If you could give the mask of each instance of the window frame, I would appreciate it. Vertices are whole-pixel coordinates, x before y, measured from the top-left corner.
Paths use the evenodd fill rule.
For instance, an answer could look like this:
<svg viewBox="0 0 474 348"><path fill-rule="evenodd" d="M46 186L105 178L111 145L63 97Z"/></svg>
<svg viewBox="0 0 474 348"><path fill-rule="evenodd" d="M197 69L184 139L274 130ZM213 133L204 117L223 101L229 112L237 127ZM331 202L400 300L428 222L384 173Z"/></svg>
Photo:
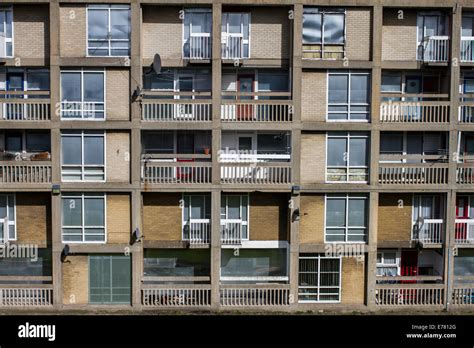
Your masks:
<svg viewBox="0 0 474 348"><path fill-rule="evenodd" d="M6 35L5 35L5 41L3 42L5 54L5 56L0 56L0 58L14 58L15 54L15 46L14 39L15 35L14 28L14 11L13 6L1 6L0 4L0 12L4 12L5 14L5 20L3 23L5 30L5 34L6 34L6 26L7 22L6 18L7 16L7 12L10 12L12 20L11 21L11 38L7 38ZM12 53L11 55L7 55L7 43L11 43L12 49Z"/></svg>
<svg viewBox="0 0 474 348"><path fill-rule="evenodd" d="M182 229L181 227L182 240L189 240L189 235L186 239L184 232L186 226L191 223L206 223L211 224L211 216L209 219L203 218L205 219L194 219L191 217L192 203L192 197L203 197L204 206L203 204L204 217L206 214L206 202L207 200L209 205L212 205L211 199L212 199L210 195L205 194L187 193L183 193L182 196L183 201L183 205L181 210L182 214ZM190 197L189 198L189 219L185 221L186 198ZM212 210L212 208L209 209Z"/></svg>
<svg viewBox="0 0 474 348"><path fill-rule="evenodd" d="M87 5L86 12L86 57L103 57L126 58L131 57L131 28L132 30L131 21L131 6L126 4L115 3L117 4L91 4ZM108 45L107 47L108 51L108 55L90 55L89 52L90 47L89 42L92 39L89 39L89 9L96 10L107 10L107 16L108 21L107 26L108 32L107 39ZM128 39L110 39L111 25L111 12L114 10L124 10L128 9L130 18L129 25L129 35ZM112 46L111 43L113 42L128 42L128 55L111 55ZM91 41L105 41L103 40L93 40ZM118 48L122 50L125 48ZM94 47L91 48L94 49Z"/></svg>
<svg viewBox="0 0 474 348"><path fill-rule="evenodd" d="M338 193L332 194L326 194L324 201L324 207L325 212L324 217L324 243L331 244L367 244L368 240L369 227L367 222L369 218L370 210L367 204L369 200L368 196L364 194ZM328 226L327 222L328 204L328 199L345 199L345 217L344 226ZM359 199L365 201L365 217L367 226L349 226L348 222L349 220L349 203L350 199ZM344 241L328 241L327 238L328 237L327 230L330 229L344 229ZM348 233L349 229L364 230L365 241L347 241ZM354 235L361 235L359 234L351 234Z"/></svg>
<svg viewBox="0 0 474 348"><path fill-rule="evenodd" d="M84 131L83 130L78 132L69 131L61 132L61 182L94 182L105 183L107 180L107 149L106 145L107 141L107 131L97 132L92 131L94 130ZM104 151L103 155L104 161L103 165L85 165L84 160L84 137L89 137L97 136L101 136L103 139L103 145ZM81 137L81 164L77 165L63 164L64 155L63 154L63 137ZM64 180L63 171L65 167L80 167L81 180ZM103 180L85 180L85 173L86 175L85 169L86 167L91 168L99 168L103 167Z"/></svg>
<svg viewBox="0 0 474 348"><path fill-rule="evenodd" d="M243 194L223 194L221 197L221 207L219 207L219 211L222 207L222 202L224 202L224 196L225 198L225 219L222 218L221 210L219 212L220 222L221 229L227 222L233 223L241 223L241 226L247 226L247 235L245 239L242 235L241 240L244 241L250 241L250 222L249 224L250 218L250 196L248 192ZM240 209L239 213L241 217L243 210L242 199L244 196L247 197L247 203L246 207L247 211L247 221L242 220L242 218L238 219L228 219L228 196L238 196L240 200L240 205L239 203Z"/></svg>
<svg viewBox="0 0 474 348"><path fill-rule="evenodd" d="M3 192L5 193L0 193L0 196L5 196L6 201L6 205L5 207L7 214L7 222L4 218L0 218L0 223L5 225L6 222L8 225L8 229L7 230L3 229L4 237L4 238L0 240L0 245L2 245L9 242L10 241L17 241L18 236L17 235L17 229L16 222L17 218L16 203L16 196L15 192L9 193L7 193ZM9 217L10 197L12 198L13 204L12 202L14 218L12 222ZM12 226L13 224L14 237L10 239L10 231L9 226ZM5 238L6 235L7 238Z"/></svg>
<svg viewBox="0 0 474 348"><path fill-rule="evenodd" d="M73 121L77 120L88 121L94 121L98 122L107 120L107 95L106 72L105 68L101 70L89 70L85 69L75 70L60 70L60 82L59 80L60 87L60 119L63 121ZM95 73L103 75L103 102L92 102L84 101L84 73ZM81 93L81 101L63 101L63 96L62 84L63 74L67 74L80 73L81 87L80 85ZM87 113L91 112L88 107L84 110L84 105L90 105L94 105L94 110L96 104L103 105L103 112L104 116L103 118L89 117L83 116ZM64 104L68 105L75 105L80 104L80 110L77 111L82 115L79 117L64 117L63 114L65 112L76 112L76 110L69 110L63 106Z"/></svg>
<svg viewBox="0 0 474 348"><path fill-rule="evenodd" d="M190 8L184 10L184 16L190 16L189 23L189 38L194 37L208 37L210 42L211 47L211 51L212 51L212 10L204 8ZM200 33L200 35L193 34L192 28L193 26L193 15L197 13L203 14L202 13L211 15L211 22L210 24L211 28L210 33ZM185 53L185 48L186 42L185 32L186 20L184 17L182 27L182 57L186 59L190 59L190 54L188 57ZM212 52L209 51L210 58L212 58Z"/></svg>
<svg viewBox="0 0 474 348"><path fill-rule="evenodd" d="M368 72L345 70L338 71L336 70L328 70L326 76L326 122L348 122L367 123L371 122L372 114L371 106L372 104L371 96L372 88L371 84L372 78L371 73L367 71ZM348 76L347 95L348 103L330 103L329 100L329 81L331 75L344 75ZM368 76L368 87L367 91L368 99L368 103L351 103L351 83L353 75ZM351 106L366 106L369 110L366 112L353 112L350 110ZM332 113L346 113L347 117L346 119L330 119L329 115ZM329 111L330 106L347 106L347 112L335 111ZM366 114L368 118L364 119L352 119L351 115L355 114Z"/></svg>
<svg viewBox="0 0 474 348"><path fill-rule="evenodd" d="M228 36L242 37L242 57L239 59L251 59L251 34L252 30L251 23L251 12L222 12L221 25L219 30L221 30L221 52L222 50L223 38L225 35L226 39L225 45L228 46ZM229 21L227 20L228 14L235 14L237 13L241 15L241 19L240 26L241 30L239 35L233 34L235 35L229 35ZM248 38L246 41L244 38L244 23L242 15L248 15ZM225 25L226 23L226 32L222 32L222 23L224 23L224 16L226 16ZM248 55L245 57L244 52L243 46L248 44ZM224 59L224 57L220 57Z"/></svg>
<svg viewBox="0 0 474 348"><path fill-rule="evenodd" d="M61 196L61 242L69 244L107 244L107 193L76 193L69 192L71 193L66 193ZM84 204L86 197L88 198L103 199L104 207L104 226L87 226L87 228L103 228L104 232L104 241L85 241L85 232L86 228L85 223L85 204ZM64 214L63 207L62 203L64 199L78 199L79 197L81 200L81 226L64 226L63 221ZM81 229L81 241L64 241L64 229L69 229Z"/></svg>
<svg viewBox="0 0 474 348"><path fill-rule="evenodd" d="M365 184L369 182L370 168L370 154L367 152L370 147L370 138L367 133L363 134L358 132L344 132L339 135L336 135L336 132L326 132L326 152L325 175L325 182L328 183L342 183L340 182L359 184ZM347 166L328 166L329 154L329 142L330 138L343 138L347 140L346 147L347 160L345 161ZM365 166L350 166L350 141L352 138L367 139L366 147L367 165ZM345 167L346 173L346 180L328 180L328 176L330 175L328 171L330 169L341 169ZM366 173L364 174L367 180L349 180L351 176L350 169L366 169ZM352 174L352 176L360 176L363 174Z"/></svg>
<svg viewBox="0 0 474 348"><path fill-rule="evenodd" d="M401 254L399 250L377 250L376 270L376 274L378 277L377 273L377 270L381 268L397 268L397 272L396 276L400 276L401 272ZM389 263L385 263L385 254L388 254L386 253L391 253L395 254L395 263L393 264ZM378 262L378 257L380 253L381 257L381 262Z"/></svg>
<svg viewBox="0 0 474 348"><path fill-rule="evenodd" d="M299 279L298 280L298 303L340 303L342 295L342 257L338 257L322 256L322 254L316 253L311 253L307 254L298 254L298 266L300 261L306 259L312 260L316 259L318 264L318 268L317 273L313 272L304 272L306 273L317 274L318 285L314 286L301 286ZM334 260L339 260L339 282L338 286L327 286L321 287L321 271L320 273L321 265L321 260L325 259ZM319 290L326 288L335 288L338 287L338 300L320 300L321 291ZM300 293L300 288L312 288L317 289L317 293L316 300L300 300L300 295L305 295L304 293ZM300 267L298 267L298 278L302 273Z"/></svg>

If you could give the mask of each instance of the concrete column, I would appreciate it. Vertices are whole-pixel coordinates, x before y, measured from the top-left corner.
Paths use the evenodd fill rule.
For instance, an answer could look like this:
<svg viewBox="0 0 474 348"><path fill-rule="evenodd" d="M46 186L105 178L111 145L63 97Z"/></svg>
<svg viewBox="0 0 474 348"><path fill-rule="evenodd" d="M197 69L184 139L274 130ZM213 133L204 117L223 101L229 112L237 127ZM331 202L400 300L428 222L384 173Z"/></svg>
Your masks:
<svg viewBox="0 0 474 348"><path fill-rule="evenodd" d="M445 308L449 309L450 305L450 301L452 296L452 291L454 271L454 241L456 202L456 190L449 190L446 196L446 205L447 209L446 214L446 224L445 228L446 232L443 245L444 249L444 276L445 292L444 297Z"/></svg>
<svg viewBox="0 0 474 348"><path fill-rule="evenodd" d="M366 305L370 308L375 306L375 296L376 274L377 245L378 219L378 212L379 192L371 191L369 198L369 223L367 257L367 278Z"/></svg>
<svg viewBox="0 0 474 348"><path fill-rule="evenodd" d="M211 264L211 307L214 309L218 309L220 304L220 277L221 255L220 220L221 192L220 190L213 190L211 194L211 205L212 209L211 216Z"/></svg>
<svg viewBox="0 0 474 348"><path fill-rule="evenodd" d="M221 148L221 73L222 69L221 54L221 32L222 10L222 5L220 1L213 2L212 13L213 22L212 25L212 151L212 183L216 185L220 185L220 175L219 158L218 154Z"/></svg>
<svg viewBox="0 0 474 348"><path fill-rule="evenodd" d="M142 241L137 241L131 246L132 256L132 306L138 309L141 307L141 290L143 271L143 246ZM131 234L137 227L141 231L143 231L141 223L141 215L142 199L140 190L137 189L132 191L131 198L131 219L132 223L131 230Z"/></svg>

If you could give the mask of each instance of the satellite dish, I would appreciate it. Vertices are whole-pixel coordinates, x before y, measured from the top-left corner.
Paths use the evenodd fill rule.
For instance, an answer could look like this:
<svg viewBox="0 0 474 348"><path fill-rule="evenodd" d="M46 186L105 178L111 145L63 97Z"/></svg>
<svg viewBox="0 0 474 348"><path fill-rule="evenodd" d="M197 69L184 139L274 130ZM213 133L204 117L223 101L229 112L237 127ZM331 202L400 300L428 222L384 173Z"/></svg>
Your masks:
<svg viewBox="0 0 474 348"><path fill-rule="evenodd" d="M65 262L66 258L69 254L70 252L70 248L68 244L66 244L63 249L61 253L61 261L64 262Z"/></svg>
<svg viewBox="0 0 474 348"><path fill-rule="evenodd" d="M161 72L161 58L159 54L155 54L154 57L152 65L152 68L155 73L158 74Z"/></svg>

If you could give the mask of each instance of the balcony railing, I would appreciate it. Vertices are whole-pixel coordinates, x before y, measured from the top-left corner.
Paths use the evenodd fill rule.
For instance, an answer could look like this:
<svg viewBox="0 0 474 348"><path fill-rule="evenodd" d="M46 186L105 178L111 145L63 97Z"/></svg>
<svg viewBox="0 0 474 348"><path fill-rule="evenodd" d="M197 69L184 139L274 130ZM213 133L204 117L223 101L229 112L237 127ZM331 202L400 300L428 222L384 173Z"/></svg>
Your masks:
<svg viewBox="0 0 474 348"><path fill-rule="evenodd" d="M472 94L463 94L460 99L459 111L458 120L461 123L474 123L474 94L470 93Z"/></svg>
<svg viewBox="0 0 474 348"><path fill-rule="evenodd" d="M444 303L444 285L442 284L377 284L375 290L375 299L376 305L383 306L442 306Z"/></svg>
<svg viewBox="0 0 474 348"><path fill-rule="evenodd" d="M162 285L142 285L142 305L145 307L206 307L210 306L211 300L211 290L210 285L190 285L186 284L180 285L172 285L164 284Z"/></svg>
<svg viewBox="0 0 474 348"><path fill-rule="evenodd" d="M226 184L258 184L260 185L265 184L278 185L291 184L291 163L287 162L263 162L259 163L221 163L221 183Z"/></svg>
<svg viewBox="0 0 474 348"><path fill-rule="evenodd" d="M267 285L222 285L220 292L220 304L223 306L246 306L270 307L287 306L291 303L289 298L290 292L289 285L281 284L269 284Z"/></svg>
<svg viewBox="0 0 474 348"><path fill-rule="evenodd" d="M379 163L379 183L385 185L442 185L448 183L448 165L445 163Z"/></svg>
<svg viewBox="0 0 474 348"><path fill-rule="evenodd" d="M412 100L404 101L382 101L380 111L380 121L383 123L438 123L448 123L450 114L450 105L449 101L441 101L425 100L428 98L445 98L448 96L444 94L434 95L416 95L385 93L384 92L383 97L407 98ZM419 101L415 100L419 97Z"/></svg>
<svg viewBox="0 0 474 348"><path fill-rule="evenodd" d="M189 241L190 245L209 245L211 238L211 225L209 219L203 219L201 220L192 220L186 223L183 227L183 240Z"/></svg>
<svg viewBox="0 0 474 348"><path fill-rule="evenodd" d="M212 41L210 35L197 35L193 34L189 39L189 52L187 55L185 51L184 57L185 59L198 60L206 60L211 58L212 47L211 44Z"/></svg>
<svg viewBox="0 0 474 348"><path fill-rule="evenodd" d="M418 56L418 60L426 62L447 62L449 57L449 45L450 41L448 36L432 36L426 38L419 46Z"/></svg>
<svg viewBox="0 0 474 348"><path fill-rule="evenodd" d="M247 93L222 92L223 98L221 108L221 120L229 122L292 122L293 103L291 99L291 93L283 92L269 92ZM227 99L224 97L234 97L234 99ZM286 98L284 99L269 99L267 98ZM263 99L255 99L260 97Z"/></svg>
<svg viewBox="0 0 474 348"><path fill-rule="evenodd" d="M474 305L474 287L467 285L465 286L456 286L453 288L452 295L452 305L468 306L473 305Z"/></svg>
<svg viewBox="0 0 474 348"><path fill-rule="evenodd" d="M53 305L53 292L52 285L48 285L44 287L36 287L32 284L31 287L21 287L13 285L3 286L0 289L0 307L49 307Z"/></svg>
<svg viewBox="0 0 474 348"><path fill-rule="evenodd" d="M455 244L474 244L474 219L456 219L455 222Z"/></svg>
<svg viewBox="0 0 474 348"><path fill-rule="evenodd" d="M242 241L242 221L238 220L233 221L231 220L221 220L221 243L224 245L241 245Z"/></svg>
<svg viewBox="0 0 474 348"><path fill-rule="evenodd" d="M444 219L421 219L420 221L414 224L412 234L412 239L419 242L423 244L437 244L442 243L444 234Z"/></svg>
<svg viewBox="0 0 474 348"><path fill-rule="evenodd" d="M244 59L243 36L235 36L227 35L223 40L221 44L221 59Z"/></svg>
<svg viewBox="0 0 474 348"><path fill-rule="evenodd" d="M50 106L49 91L0 91L0 120L15 121L46 121L50 120Z"/></svg>
<svg viewBox="0 0 474 348"><path fill-rule="evenodd" d="M462 37L461 40L461 53L460 51L461 57L460 56L461 62L474 62L474 37Z"/></svg>
<svg viewBox="0 0 474 348"><path fill-rule="evenodd" d="M456 180L457 184L465 184L470 185L474 184L474 156L461 156L459 160L463 163L457 163L456 174Z"/></svg>
<svg viewBox="0 0 474 348"><path fill-rule="evenodd" d="M211 183L212 162L194 162L194 159L207 158L211 157L208 155L186 155L179 157L182 155L159 155L164 158L169 157L169 160L163 159L160 160L147 158L142 161L142 183L147 184L206 184Z"/></svg>
<svg viewBox="0 0 474 348"><path fill-rule="evenodd" d="M26 161L0 161L0 183L9 184L13 183L32 184L40 184L51 183L52 177L52 173L51 162L46 161L42 162L36 161L32 162Z"/></svg>
<svg viewBox="0 0 474 348"><path fill-rule="evenodd" d="M212 117L212 103L210 99L211 92L170 92L146 91L141 101L142 113L142 121L149 121L174 122L196 122L211 121Z"/></svg>

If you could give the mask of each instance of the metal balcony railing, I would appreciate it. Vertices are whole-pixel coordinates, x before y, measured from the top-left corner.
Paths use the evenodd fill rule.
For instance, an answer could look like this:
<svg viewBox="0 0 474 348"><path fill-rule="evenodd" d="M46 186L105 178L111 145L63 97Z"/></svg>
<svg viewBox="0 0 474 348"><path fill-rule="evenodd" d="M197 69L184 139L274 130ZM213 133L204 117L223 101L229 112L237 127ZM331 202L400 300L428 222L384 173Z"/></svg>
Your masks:
<svg viewBox="0 0 474 348"><path fill-rule="evenodd" d="M49 91L0 91L0 120L13 121L48 121L51 117Z"/></svg>
<svg viewBox="0 0 474 348"><path fill-rule="evenodd" d="M450 47L449 48L450 41L449 37L445 36L432 36L427 38L419 45L418 56L418 60L426 62L447 62L449 57Z"/></svg>
<svg viewBox="0 0 474 348"><path fill-rule="evenodd" d="M448 99L446 94L429 95L425 94L415 95L405 94L383 93L383 98L387 98L391 97L403 99L407 99L409 100L395 101L382 101L380 109L380 122L385 123L429 123L434 124L445 123L449 123L450 115L450 102L446 100L439 101L437 100L426 100L429 99Z"/></svg>

